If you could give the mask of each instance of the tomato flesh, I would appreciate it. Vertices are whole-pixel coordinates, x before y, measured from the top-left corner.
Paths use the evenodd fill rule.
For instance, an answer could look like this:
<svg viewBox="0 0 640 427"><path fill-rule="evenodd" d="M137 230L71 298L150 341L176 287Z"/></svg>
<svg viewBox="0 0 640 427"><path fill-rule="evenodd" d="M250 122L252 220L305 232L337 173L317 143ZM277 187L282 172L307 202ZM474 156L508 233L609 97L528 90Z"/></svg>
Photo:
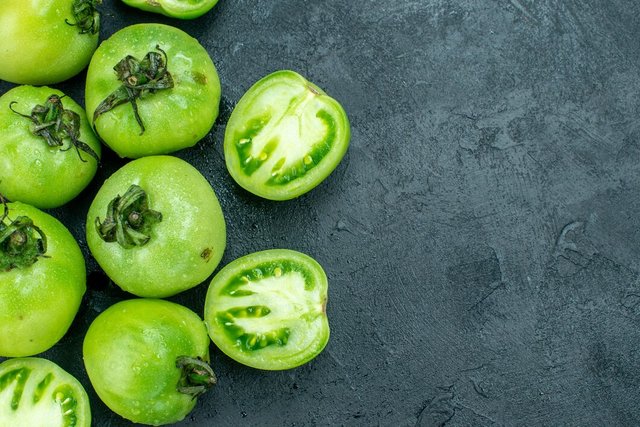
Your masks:
<svg viewBox="0 0 640 427"><path fill-rule="evenodd" d="M77 427L87 427L91 425L91 417L88 397L82 385L71 375L54 363L45 359L35 358L9 359L0 365L0 425L18 427L22 426Z"/></svg>
<svg viewBox="0 0 640 427"><path fill-rule="evenodd" d="M268 199L279 200L291 199L307 192L322 182L335 168L343 157L348 147L350 134L348 119L340 104L317 87L293 71L279 71L264 78L255 84L241 99L231 115L225 135L224 149L227 168L238 184L252 193Z"/></svg>
<svg viewBox="0 0 640 427"><path fill-rule="evenodd" d="M217 4L218 0L134 0L122 0L125 4L145 11L163 14L170 17L182 19L193 19L203 15L211 9Z"/></svg>
<svg viewBox="0 0 640 427"><path fill-rule="evenodd" d="M329 328L326 312L327 290L327 281L325 273L316 261L304 254L292 250L276 249L250 254L227 265L213 278L205 301L205 318L212 340L223 352L236 361L259 369L272 370L290 369L307 362L319 354L328 342Z"/></svg>

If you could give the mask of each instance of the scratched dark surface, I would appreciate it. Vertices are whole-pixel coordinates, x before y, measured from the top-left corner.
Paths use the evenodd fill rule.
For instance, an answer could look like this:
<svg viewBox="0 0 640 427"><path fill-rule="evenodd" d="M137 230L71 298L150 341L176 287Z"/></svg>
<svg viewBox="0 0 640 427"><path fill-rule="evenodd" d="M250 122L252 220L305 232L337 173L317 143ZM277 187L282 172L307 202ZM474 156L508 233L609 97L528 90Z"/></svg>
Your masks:
<svg viewBox="0 0 640 427"><path fill-rule="evenodd" d="M214 10L196 21L184 22L136 11L114 0L105 0L102 39L129 23L162 22L181 27L202 42L215 61L223 86L222 113L214 129L200 144L176 154L192 163L210 180L222 204L228 224L228 248L221 265L252 251L283 246L311 254L326 268L330 281L328 313L333 334L325 351L310 364L287 372L263 372L243 367L211 348L219 385L202 398L183 426L283 425L426 426L561 425L640 425L640 84L640 3L636 0L459 0L385 1L221 0ZM233 105L255 80L282 67L297 70L342 102L352 123L352 145L342 164L319 188L297 200L281 203L263 201L237 187L225 170L221 147L225 125ZM123 161L106 151L104 165L92 185L74 203L51 212L69 226L88 256L89 290L76 321L65 338L45 355L79 377L90 394L96 427L128 425L99 402L82 367L81 346L85 330L97 314L126 295L109 284L86 250L83 218L98 187ZM202 313L205 284L171 299ZM56 86L82 102L84 74ZM0 83L2 93L12 85Z"/></svg>

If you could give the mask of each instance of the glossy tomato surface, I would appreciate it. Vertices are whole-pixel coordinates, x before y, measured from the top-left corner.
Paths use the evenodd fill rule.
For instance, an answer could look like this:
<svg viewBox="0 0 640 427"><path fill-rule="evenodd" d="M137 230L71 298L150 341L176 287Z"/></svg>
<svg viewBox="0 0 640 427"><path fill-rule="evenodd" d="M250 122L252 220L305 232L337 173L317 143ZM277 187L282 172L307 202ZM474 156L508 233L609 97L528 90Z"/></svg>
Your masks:
<svg viewBox="0 0 640 427"><path fill-rule="evenodd" d="M0 356L9 357L17 357L34 355L47 350L60 340L69 328L77 312L86 289L86 275L84 258L76 241L64 225L53 217L31 206L17 202L8 204L8 217L4 219L0 234L3 238L0 244L0 260L6 260L10 251L8 247L14 237L20 239L18 229L10 234L13 220L23 222L26 217L39 229L46 239L46 251L27 266L10 266L0 270ZM5 211L0 205L0 218ZM9 254L9 259L17 260Z"/></svg>
<svg viewBox="0 0 640 427"><path fill-rule="evenodd" d="M73 12L75 3L86 3L92 7L94 0L1 0L0 5L0 67L0 79L15 83L40 85L57 83L73 77L86 67L98 44L99 18L92 13L85 17L84 26L77 25L79 21Z"/></svg>
<svg viewBox="0 0 640 427"><path fill-rule="evenodd" d="M219 0L156 0L152 1L144 0L122 0L125 4L145 11L157 13L167 16L180 19L193 19L203 15L216 5Z"/></svg>
<svg viewBox="0 0 640 427"><path fill-rule="evenodd" d="M174 423L184 418L196 405L195 395L177 390L181 387L182 370L177 366L179 357L198 358L204 362L209 362L209 338L204 324L198 315L183 306L163 300L143 299L123 300L108 308L95 319L87 332L83 346L84 363L92 385L100 398L109 408L121 416L134 422L153 425Z"/></svg>
<svg viewBox="0 0 640 427"><path fill-rule="evenodd" d="M238 184L255 195L274 200L285 200L297 197L309 191L321 183L337 166L342 159L349 145L350 127L346 113L340 104L315 85L294 71L278 71L265 77L253 85L243 96L235 107L227 125L224 141L224 152L227 169Z"/></svg>
<svg viewBox="0 0 640 427"><path fill-rule="evenodd" d="M51 208L61 206L76 197L92 180L99 164L89 150L99 157L101 153L101 145L92 131L83 108L72 99L59 90L47 87L19 86L4 93L0 98L0 194L13 201L21 201L40 208ZM73 119L78 121L78 136L75 140L77 146L68 135L58 138L60 145L51 145L43 135L36 132L37 124L28 118L37 106L44 107L51 95L59 96L63 109L72 111L78 116ZM47 119L37 125L49 125L49 129L59 127L63 118L58 116L59 120ZM84 150L81 144L86 144L89 148Z"/></svg>
<svg viewBox="0 0 640 427"><path fill-rule="evenodd" d="M234 360L252 367L267 370L280 370L294 368L315 358L324 348L328 342L330 330L326 313L328 282L323 269L314 259L300 252L283 249L272 249L247 255L228 264L213 278L208 291L205 304L205 320L211 337L216 346Z"/></svg>
<svg viewBox="0 0 640 427"><path fill-rule="evenodd" d="M86 224L87 243L94 257L109 277L125 291L144 297L167 297L198 285L211 275L222 257L226 243L226 227L220 204L209 182L193 167L183 160L170 156L151 156L132 161L124 166L107 179L98 192L89 209ZM106 224L110 203L119 196L125 196L132 185L145 192L147 208L161 215L161 220L138 228L130 219L137 212L129 211L120 224L127 234L127 239L136 237L143 232L149 237L144 244L125 247L118 241L105 241L101 236L98 224Z"/></svg>
<svg viewBox="0 0 640 427"><path fill-rule="evenodd" d="M91 413L89 399L86 392L81 384L77 379L53 362L42 358L18 358L6 360L0 364L0 425L10 427L29 427L36 426L59 427L91 427Z"/></svg>
<svg viewBox="0 0 640 427"><path fill-rule="evenodd" d="M208 133L218 115L221 89L217 71L208 53L197 40L178 28L161 24L138 24L121 29L100 45L92 59L87 72L85 96L88 117L98 134L106 144L122 157L133 158L157 154L165 154L194 145ZM115 93L122 93L123 82L113 68L126 58L137 63L143 61L150 54L164 65L155 68L156 84L151 86L164 88L144 90L135 100L136 116L133 102L125 102L97 115L96 110ZM150 85L147 77L139 76L125 81L131 84Z"/></svg>

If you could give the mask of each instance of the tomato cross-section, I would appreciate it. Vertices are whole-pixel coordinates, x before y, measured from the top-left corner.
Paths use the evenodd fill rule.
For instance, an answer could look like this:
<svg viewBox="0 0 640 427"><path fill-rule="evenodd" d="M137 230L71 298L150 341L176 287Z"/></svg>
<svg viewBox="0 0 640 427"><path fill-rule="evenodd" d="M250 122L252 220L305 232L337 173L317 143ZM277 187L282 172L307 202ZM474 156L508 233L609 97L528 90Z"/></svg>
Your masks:
<svg viewBox="0 0 640 427"><path fill-rule="evenodd" d="M252 86L241 99L231 115L225 134L224 150L227 169L238 184L255 195L274 200L286 200L300 196L320 184L340 163L349 145L350 129L346 113L339 103L315 85L293 71L279 71L265 77Z"/></svg>
<svg viewBox="0 0 640 427"><path fill-rule="evenodd" d="M89 427L91 423L91 417L89 400L86 392L78 380L51 361L39 358L19 358L7 360L0 365L0 426L37 426L64 427Z"/></svg>
<svg viewBox="0 0 640 427"><path fill-rule="evenodd" d="M326 274L318 263L307 255L291 250L273 249L247 255L234 261L223 268L212 280L205 303L205 320L212 340L223 352L236 361L255 368L267 370L290 369L305 363L317 356L325 347L329 338L329 326L326 314L327 292L328 287Z"/></svg>
<svg viewBox="0 0 640 427"><path fill-rule="evenodd" d="M167 16L180 19L193 19L203 15L211 9L217 4L218 0L133 0L122 0L125 4L145 11L157 13Z"/></svg>

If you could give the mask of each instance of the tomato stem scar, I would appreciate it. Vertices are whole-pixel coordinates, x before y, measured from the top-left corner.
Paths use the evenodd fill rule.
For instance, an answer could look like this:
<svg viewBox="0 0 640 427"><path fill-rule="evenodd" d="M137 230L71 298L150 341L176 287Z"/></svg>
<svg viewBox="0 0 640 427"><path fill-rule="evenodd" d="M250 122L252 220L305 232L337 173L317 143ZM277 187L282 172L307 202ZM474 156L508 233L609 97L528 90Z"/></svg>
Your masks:
<svg viewBox="0 0 640 427"><path fill-rule="evenodd" d="M4 207L4 211L0 219L0 272L5 271L9 271L14 268L25 268L35 263L39 257L44 257L47 250L46 236L40 228L36 226L30 218L26 216L19 216L13 221L8 218L8 213L9 209L6 201L2 195L0 195L0 201ZM8 219L8 223L4 221Z"/></svg>
<svg viewBox="0 0 640 427"><path fill-rule="evenodd" d="M186 356L181 356L176 359L176 366L182 370L182 374L177 386L177 390L182 393L191 395L193 400L204 393L217 383L217 379L210 365L201 359L200 357L194 358Z"/></svg>
<svg viewBox="0 0 640 427"><path fill-rule="evenodd" d="M141 129L140 136L144 133L145 127L138 111L137 100L160 90L174 88L174 81L168 70L168 60L166 52L156 45L156 49L160 52L148 52L141 61L129 54L114 66L117 77L123 84L101 102L96 108L93 115L94 129L96 128L96 121L99 116L122 104L130 103L136 120Z"/></svg>
<svg viewBox="0 0 640 427"><path fill-rule="evenodd" d="M31 131L36 136L43 138L50 147L61 147L60 151L66 151L72 147L74 147L81 161L86 162L81 156L80 149L92 157L99 163L99 158L95 151L87 144L79 140L81 120L79 115L74 111L64 108L61 97L55 94L51 94L47 99L43 106L39 104L33 107L30 115L24 114L17 111L12 107L18 102L14 101L10 102L9 108L12 112L30 120L33 124ZM66 139L70 141L69 147L64 148Z"/></svg>
<svg viewBox="0 0 640 427"><path fill-rule="evenodd" d="M96 6L102 3L102 0L75 0L72 6L72 12L75 22L72 23L65 19L65 23L71 26L78 26L80 34L94 34L98 33L100 25L100 13L97 11Z"/></svg>
<svg viewBox="0 0 640 427"><path fill-rule="evenodd" d="M106 242L116 242L125 248L131 248L135 246L143 246L150 240L151 227L155 224L162 221L162 214L149 208L148 197L145 191L140 187L132 184L123 196L118 195L108 203L106 218L102 222L99 217L96 217L95 222L96 229L100 237Z"/></svg>

